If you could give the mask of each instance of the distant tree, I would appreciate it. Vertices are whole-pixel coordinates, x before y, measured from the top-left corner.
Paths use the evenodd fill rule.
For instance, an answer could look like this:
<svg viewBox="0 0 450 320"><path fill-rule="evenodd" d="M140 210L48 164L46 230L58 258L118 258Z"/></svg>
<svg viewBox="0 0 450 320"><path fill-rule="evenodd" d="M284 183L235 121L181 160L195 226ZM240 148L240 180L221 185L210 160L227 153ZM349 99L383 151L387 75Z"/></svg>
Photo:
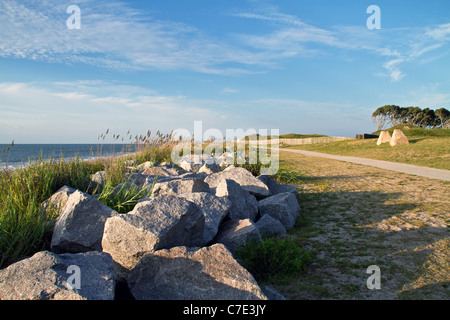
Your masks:
<svg viewBox="0 0 450 320"><path fill-rule="evenodd" d="M385 109L386 106L384 106L376 109L376 110L372 115L372 120L374 124L377 128L377 132L378 131L382 130L385 126L388 120L388 118L385 111L386 107Z"/></svg>
<svg viewBox="0 0 450 320"><path fill-rule="evenodd" d="M407 123L409 124L416 125L418 120L418 118L420 118L422 110L418 107L414 107L410 106L412 107L407 108Z"/></svg>
<svg viewBox="0 0 450 320"><path fill-rule="evenodd" d="M447 109L443 108L438 109L435 111L429 108L422 109L418 107L410 107L406 108L395 105L386 105L377 109L372 115L372 119L378 131L383 129L387 125L395 126L402 123L406 123L424 128L442 128L450 126L450 113Z"/></svg>
<svg viewBox="0 0 450 320"><path fill-rule="evenodd" d="M440 108L440 109L435 110L435 115L438 120L439 118L439 122L438 127L442 128L446 128L450 122L450 111L444 108Z"/></svg>

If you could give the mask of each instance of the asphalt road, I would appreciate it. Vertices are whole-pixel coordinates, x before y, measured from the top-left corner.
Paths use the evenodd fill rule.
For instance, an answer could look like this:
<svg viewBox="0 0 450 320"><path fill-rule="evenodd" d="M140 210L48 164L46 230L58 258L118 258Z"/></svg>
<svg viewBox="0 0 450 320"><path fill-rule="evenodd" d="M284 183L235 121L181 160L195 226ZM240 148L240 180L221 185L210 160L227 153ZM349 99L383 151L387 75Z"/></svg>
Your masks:
<svg viewBox="0 0 450 320"><path fill-rule="evenodd" d="M301 154L308 156L319 157L354 163L364 165L370 166L393 171L439 180L450 181L450 170L437 169L406 164L385 161L379 160L355 157L334 155L302 150L284 149L280 149L274 148L272 149L283 151Z"/></svg>

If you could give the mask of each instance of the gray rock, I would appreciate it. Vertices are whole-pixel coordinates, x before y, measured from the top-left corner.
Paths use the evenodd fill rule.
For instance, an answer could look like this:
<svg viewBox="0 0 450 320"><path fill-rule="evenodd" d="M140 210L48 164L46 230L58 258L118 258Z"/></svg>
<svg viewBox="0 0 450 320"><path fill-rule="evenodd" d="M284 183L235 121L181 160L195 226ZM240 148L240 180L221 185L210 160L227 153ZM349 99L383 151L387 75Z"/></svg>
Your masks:
<svg viewBox="0 0 450 320"><path fill-rule="evenodd" d="M262 290L269 300L286 300L286 299L283 295L278 292L273 288L267 285L261 287Z"/></svg>
<svg viewBox="0 0 450 320"><path fill-rule="evenodd" d="M221 197L226 197L230 200L232 204L229 215L231 219L237 219L235 220L246 219L250 219L254 221L258 213L258 203L255 197L252 195L233 180L228 179L224 179L218 183L215 192L216 196Z"/></svg>
<svg viewBox="0 0 450 320"><path fill-rule="evenodd" d="M261 235L264 236L270 237L279 235L283 235L287 233L286 228L282 225L280 221L277 220L270 215L269 214L265 214L256 222L256 226L257 226Z"/></svg>
<svg viewBox="0 0 450 320"><path fill-rule="evenodd" d="M107 176L106 171L101 171L97 172L91 176L91 182L92 180L95 184L96 185L102 186L106 183L107 179Z"/></svg>
<svg viewBox="0 0 450 320"><path fill-rule="evenodd" d="M267 175L261 175L256 178L261 181L267 185L271 193L271 195L275 195L280 193L291 192L297 194L295 195L299 195L297 187L294 185L290 185L280 184L275 181L271 176Z"/></svg>
<svg viewBox="0 0 450 320"><path fill-rule="evenodd" d="M219 165L215 162L205 162L201 168L197 171L200 173L205 172L203 173L210 174L217 173L217 172L221 171L221 169Z"/></svg>
<svg viewBox="0 0 450 320"><path fill-rule="evenodd" d="M200 209L193 203L181 197L170 195L161 195L161 196L143 199L136 205L132 211L125 215L120 215L110 218L106 222L102 241L103 251L110 253L113 259L119 266L115 269L123 278L127 271L133 268L143 255L160 249L178 246L202 246L205 223L205 219Z"/></svg>
<svg viewBox="0 0 450 320"><path fill-rule="evenodd" d="M224 223L219 232L215 240L217 243L221 243L225 245L234 255L237 248L244 245L251 239L258 241L261 241L261 237L258 229L256 225L249 219L244 219L242 220L230 220Z"/></svg>
<svg viewBox="0 0 450 320"><path fill-rule="evenodd" d="M192 173L194 172L189 172L180 175L179 178L185 179L186 178L197 178L203 180L208 176L208 174L204 172Z"/></svg>
<svg viewBox="0 0 450 320"><path fill-rule="evenodd" d="M148 175L145 175L141 173L134 173L132 174L126 174L125 177L127 182L131 182L140 187L143 187L146 183L146 182L149 177Z"/></svg>
<svg viewBox="0 0 450 320"><path fill-rule="evenodd" d="M11 265L4 269L0 270L0 300L113 300L114 296L115 278L112 259L109 254L95 251L85 253L73 254L64 254L60 255L46 251L41 251L28 258L22 260ZM77 282L73 280L79 270L80 279L78 290L77 286ZM78 270L67 269L71 266L75 266L79 268Z"/></svg>
<svg viewBox="0 0 450 320"><path fill-rule="evenodd" d="M271 216L282 223L282 224L286 229L290 229L294 226L296 219L299 215L300 211L300 207L297 200L295 194L290 192L282 193L264 199L259 201L258 204L259 212L262 217L267 214Z"/></svg>
<svg viewBox="0 0 450 320"><path fill-rule="evenodd" d="M136 166L137 169L145 170L151 168L151 167L159 165L159 163L158 162L154 162L149 161L145 162L141 164Z"/></svg>
<svg viewBox="0 0 450 320"><path fill-rule="evenodd" d="M261 181L257 179L247 170L243 168L239 167L229 166L224 170L220 172L212 174L205 178L205 182L209 184L210 188L216 188L220 182L224 179L228 179L233 180L237 183L243 188L258 198L270 196L270 191L268 187Z"/></svg>
<svg viewBox="0 0 450 320"><path fill-rule="evenodd" d="M172 176L177 176L187 172L182 169L174 167L172 167L164 166L166 167L155 167L149 168L143 171L142 174L145 175L159 176L163 177Z"/></svg>
<svg viewBox="0 0 450 320"><path fill-rule="evenodd" d="M73 193L69 197L63 211L56 221L51 242L51 250L57 253L74 253L90 251L102 251L101 243L103 234L104 226L106 219L118 215L118 213L105 205L98 200L78 190Z"/></svg>
<svg viewBox="0 0 450 320"><path fill-rule="evenodd" d="M251 274L238 263L224 246L220 244L216 244L209 247L197 248L176 247L169 250L161 250L143 257L129 275L128 282L132 295L139 300L268 300Z"/></svg>
<svg viewBox="0 0 450 320"><path fill-rule="evenodd" d="M195 155L188 155L183 157L178 165L183 169L187 171L191 171L195 173L197 173L202 166L203 166L204 162L201 156Z"/></svg>
<svg viewBox="0 0 450 320"><path fill-rule="evenodd" d="M71 188L67 186L63 186L49 198L41 204L41 211L46 219L52 216L58 216L62 211L67 202L70 195L76 191L76 189Z"/></svg>
<svg viewBox="0 0 450 320"><path fill-rule="evenodd" d="M218 231L220 225L224 219L228 214L232 205L231 201L225 197L218 197L210 193L204 192L198 192L194 193L181 194L180 196L194 203L199 207L203 214L205 218L204 241L205 244L211 241L216 235Z"/></svg>
<svg viewBox="0 0 450 320"><path fill-rule="evenodd" d="M156 196L164 194L170 194L174 195L186 193L201 192L210 192L210 186L201 179L197 178L188 178L184 179L178 179L169 181L157 182L153 189L153 196Z"/></svg>

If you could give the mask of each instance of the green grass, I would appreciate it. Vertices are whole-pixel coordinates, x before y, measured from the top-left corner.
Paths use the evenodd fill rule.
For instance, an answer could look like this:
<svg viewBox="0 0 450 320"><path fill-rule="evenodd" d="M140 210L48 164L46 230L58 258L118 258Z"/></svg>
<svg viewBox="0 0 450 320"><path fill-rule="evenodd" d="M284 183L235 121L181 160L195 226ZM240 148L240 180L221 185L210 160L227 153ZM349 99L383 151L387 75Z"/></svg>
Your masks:
<svg viewBox="0 0 450 320"><path fill-rule="evenodd" d="M291 238L267 238L260 242L253 240L249 241L242 247L238 248L236 253L238 258L242 261L245 268L254 276L257 281L262 281L273 280L273 278L283 278L301 272L311 260L310 254L297 244L295 240Z"/></svg>
<svg viewBox="0 0 450 320"><path fill-rule="evenodd" d="M421 166L450 170L450 137L444 136L409 136L410 145L391 147L388 143L378 146L375 139L361 140L352 140L326 143L310 145L289 146L285 146L285 148L306 150L338 155L349 156L382 160L410 164Z"/></svg>
<svg viewBox="0 0 450 320"><path fill-rule="evenodd" d="M316 134L299 134L289 133L291 134L287 134L281 135L280 134L279 139L298 139L311 138L322 137L326 137L326 135Z"/></svg>
<svg viewBox="0 0 450 320"><path fill-rule="evenodd" d="M107 183L103 188L97 199L106 205L119 213L126 213L132 210L139 200L151 196L153 188L153 186L149 188L140 188L134 185L130 187L127 185L131 182L127 181L116 187L115 184Z"/></svg>

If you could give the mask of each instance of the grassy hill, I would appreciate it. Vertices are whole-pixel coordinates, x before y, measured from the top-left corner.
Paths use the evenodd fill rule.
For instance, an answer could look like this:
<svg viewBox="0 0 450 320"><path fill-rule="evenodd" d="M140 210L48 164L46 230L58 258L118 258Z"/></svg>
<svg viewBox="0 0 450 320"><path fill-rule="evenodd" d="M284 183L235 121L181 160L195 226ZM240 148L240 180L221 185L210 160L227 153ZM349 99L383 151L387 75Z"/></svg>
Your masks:
<svg viewBox="0 0 450 320"><path fill-rule="evenodd" d="M280 139L301 139L308 138L323 137L327 137L326 135L316 134L302 134L288 133L290 134L286 134L280 135L277 137ZM256 135L250 135L252 136L247 136L246 139L248 139L249 137L253 137ZM271 140L271 136L268 136L267 139ZM259 138L261 136L258 134L255 136Z"/></svg>
<svg viewBox="0 0 450 320"><path fill-rule="evenodd" d="M394 129L401 129L409 139L410 145L392 147L387 143L380 146L376 144L377 139L357 140L353 140L325 143L311 145L289 146L284 146L286 148L306 150L338 155L359 157L411 164L428 167L450 170L450 129L425 129L412 126L399 125L386 130L392 135ZM379 131L373 133L379 135Z"/></svg>
<svg viewBox="0 0 450 320"><path fill-rule="evenodd" d="M289 133L291 134L287 134L281 135L280 134L279 139L300 139L307 138L322 137L326 137L326 135L314 134L299 134Z"/></svg>

